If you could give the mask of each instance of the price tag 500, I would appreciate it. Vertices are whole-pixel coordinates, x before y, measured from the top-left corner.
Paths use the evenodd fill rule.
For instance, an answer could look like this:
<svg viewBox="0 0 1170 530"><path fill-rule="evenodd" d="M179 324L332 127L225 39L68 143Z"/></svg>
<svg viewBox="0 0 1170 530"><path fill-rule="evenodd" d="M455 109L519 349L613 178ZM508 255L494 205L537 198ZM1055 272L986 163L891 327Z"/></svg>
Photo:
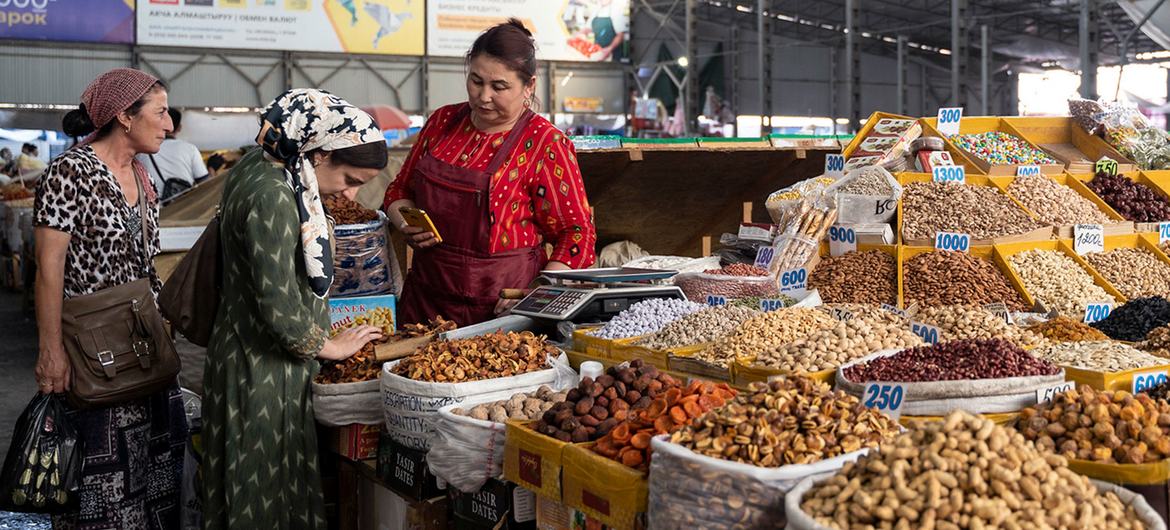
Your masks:
<svg viewBox="0 0 1170 530"><path fill-rule="evenodd" d="M1133 380L1133 394L1146 391L1163 384L1167 382L1167 371L1149 371L1140 373L1134 375Z"/></svg>
<svg viewBox="0 0 1170 530"><path fill-rule="evenodd" d="M1074 383L1066 381L1067 382L1060 383L1036 390L1037 402L1041 404L1051 401L1055 396L1074 388Z"/></svg>
<svg viewBox="0 0 1170 530"><path fill-rule="evenodd" d="M925 342L931 344L935 344L939 342L939 336L940 332L939 328L923 323L917 322L913 322L911 326L911 331L918 336Z"/></svg>
<svg viewBox="0 0 1170 530"><path fill-rule="evenodd" d="M868 383L865 388L862 399L863 406L876 409L896 419L900 416L905 396L905 389L903 385L892 383Z"/></svg>

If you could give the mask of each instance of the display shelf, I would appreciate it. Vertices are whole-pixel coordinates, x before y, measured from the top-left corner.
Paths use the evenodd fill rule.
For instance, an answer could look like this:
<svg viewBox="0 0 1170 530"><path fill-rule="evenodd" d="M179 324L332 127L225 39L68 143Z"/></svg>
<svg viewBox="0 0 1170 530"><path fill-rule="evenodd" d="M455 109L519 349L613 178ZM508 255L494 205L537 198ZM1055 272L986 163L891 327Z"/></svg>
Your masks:
<svg viewBox="0 0 1170 530"><path fill-rule="evenodd" d="M1099 137L1088 134L1070 117L1004 117L1005 129L1039 147L1066 165L1066 171L1073 173L1092 172L1092 164L1103 157L1107 157L1118 162L1119 172L1129 172L1137 169L1135 164Z"/></svg>
<svg viewBox="0 0 1170 530"><path fill-rule="evenodd" d="M960 148L937 130L937 118L922 118L924 136L934 136L944 138L947 151L970 172L974 171L981 175L1002 176L1015 175L1019 165L993 165L972 153ZM960 123L959 134L976 134L990 132L1001 132L1018 135L1007 127L1006 123L1000 117L963 117ZM1039 166L1042 173L1062 173L1065 169L1062 164L1048 164ZM1030 142L1025 138L1020 138L1034 149L1040 150L1038 146Z"/></svg>
<svg viewBox="0 0 1170 530"><path fill-rule="evenodd" d="M1135 231L1134 223L1127 220L1120 214L1085 186L1084 182L1067 173L1061 174L1045 174L1043 175L1059 184L1069 188L1092 203L1106 215L1112 222L1103 224L1104 234L1109 235L1121 235L1130 234ZM1010 187L1017 177L1012 176L1004 177L990 177L989 180L1004 193L1023 206L1019 200L1008 191ZM1055 225L1053 229L1056 237L1063 239L1071 239L1074 235L1075 225ZM1034 217L1038 217L1034 213L1029 211Z"/></svg>

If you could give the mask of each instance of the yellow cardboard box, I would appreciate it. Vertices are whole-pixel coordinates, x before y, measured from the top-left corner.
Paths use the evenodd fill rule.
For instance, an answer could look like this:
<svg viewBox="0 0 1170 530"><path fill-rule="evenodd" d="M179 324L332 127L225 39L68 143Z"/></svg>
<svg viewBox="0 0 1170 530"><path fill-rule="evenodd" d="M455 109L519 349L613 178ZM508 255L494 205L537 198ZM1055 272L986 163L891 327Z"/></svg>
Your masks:
<svg viewBox="0 0 1170 530"><path fill-rule="evenodd" d="M508 420L506 424L506 434L504 468L504 475L506 479L534 492L538 495L560 502L562 498L562 456L565 448L572 445L534 431L531 427L535 422Z"/></svg>
<svg viewBox="0 0 1170 530"><path fill-rule="evenodd" d="M577 444L566 448L564 454L564 504L596 519L607 527L617 529L634 529L639 519L648 511L648 477L641 472L594 453L590 448L593 444Z"/></svg>

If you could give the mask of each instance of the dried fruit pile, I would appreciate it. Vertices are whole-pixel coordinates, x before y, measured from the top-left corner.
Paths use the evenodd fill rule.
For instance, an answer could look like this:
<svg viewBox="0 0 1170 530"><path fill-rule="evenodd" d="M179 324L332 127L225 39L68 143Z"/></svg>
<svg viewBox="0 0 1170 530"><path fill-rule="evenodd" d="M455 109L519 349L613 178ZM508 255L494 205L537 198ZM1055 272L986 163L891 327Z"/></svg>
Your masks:
<svg viewBox="0 0 1170 530"><path fill-rule="evenodd" d="M361 224L378 220L379 217L376 211L366 208L358 203L342 195L338 194L324 198L324 206L337 225Z"/></svg>
<svg viewBox="0 0 1170 530"><path fill-rule="evenodd" d="M1097 391L1087 385L1057 395L1051 402L1024 409L1021 413L1019 427L1024 437L1035 442L1037 447L1053 451L1069 458L1107 463L1137 464L1160 461L1170 457L1170 403L1142 394L1135 395L1122 391Z"/></svg>
<svg viewBox="0 0 1170 530"><path fill-rule="evenodd" d="M538 432L565 442L581 443L595 440L607 434L637 411L648 408L655 399L665 396L668 391L680 388L681 382L638 359L625 366L613 366L595 380L584 376L576 389L569 390L566 400L550 408L532 428Z"/></svg>
<svg viewBox="0 0 1170 530"><path fill-rule="evenodd" d="M343 361L324 363L319 373L314 380L317 384L333 384L362 382L377 379L381 371L381 364L375 360L375 342L367 343L358 353ZM393 342L456 329L456 323L437 316L427 324L414 324L406 325L395 334L385 336L383 342ZM360 317L354 321L354 325L368 324L377 325L377 320L364 321Z"/></svg>
<svg viewBox="0 0 1170 530"><path fill-rule="evenodd" d="M555 392L548 385L543 385L535 391L527 393L516 393L510 399L476 405L470 409L456 408L450 410L453 414L470 417L470 418L498 423L503 423L509 419L526 420L537 420L557 403L564 401L567 395L565 391Z"/></svg>
<svg viewBox="0 0 1170 530"><path fill-rule="evenodd" d="M522 332L496 333L464 339L434 341L421 348L419 352L402 360L393 369L394 374L416 380L430 382L453 383L476 381L518 375L547 368L549 356L555 354L557 349L542 337L526 331Z"/></svg>

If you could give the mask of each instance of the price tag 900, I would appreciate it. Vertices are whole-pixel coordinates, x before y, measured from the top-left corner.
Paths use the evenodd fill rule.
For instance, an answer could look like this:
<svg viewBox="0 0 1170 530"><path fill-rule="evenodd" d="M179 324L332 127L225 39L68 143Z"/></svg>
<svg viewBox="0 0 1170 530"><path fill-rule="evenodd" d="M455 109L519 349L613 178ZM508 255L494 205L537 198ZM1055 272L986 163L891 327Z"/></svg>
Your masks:
<svg viewBox="0 0 1170 530"><path fill-rule="evenodd" d="M1041 169L1039 165L1022 165L1017 167L1016 177L1033 176L1041 176Z"/></svg>
<svg viewBox="0 0 1170 530"><path fill-rule="evenodd" d="M838 225L834 225L829 228L828 232L830 247L830 254L835 257L857 250L857 237L854 228Z"/></svg>
<svg viewBox="0 0 1170 530"><path fill-rule="evenodd" d="M707 295L706 300L707 305L712 306L724 306L727 304L727 300L725 296L711 295Z"/></svg>
<svg viewBox="0 0 1170 530"><path fill-rule="evenodd" d="M1113 308L1113 303L1102 302L1100 303L1091 303L1087 304L1086 310L1083 322L1089 324L1103 320L1109 316Z"/></svg>
<svg viewBox="0 0 1170 530"><path fill-rule="evenodd" d="M937 182L946 183L950 182L965 183L965 167L960 165L952 166L935 166L932 170L932 181Z"/></svg>
<svg viewBox="0 0 1170 530"><path fill-rule="evenodd" d="M952 107L950 108L941 108L938 110L937 123L937 128L939 132L945 136L952 136L958 134L960 130L960 125L963 114L963 107Z"/></svg>
<svg viewBox="0 0 1170 530"><path fill-rule="evenodd" d="M1065 382L1048 386L1044 388L1037 389L1036 392L1037 403L1042 404L1050 401L1057 395L1072 389L1074 388L1074 383L1067 381Z"/></svg>
<svg viewBox="0 0 1170 530"><path fill-rule="evenodd" d="M935 250L944 250L960 252L969 252L971 244L970 234L947 232L937 232L935 239Z"/></svg>
<svg viewBox="0 0 1170 530"><path fill-rule="evenodd" d="M1164 370L1157 370L1155 371L1148 371L1134 374L1132 390L1134 394L1152 389L1167 382L1167 372Z"/></svg>
<svg viewBox="0 0 1170 530"><path fill-rule="evenodd" d="M839 177L844 175L845 157L840 154L831 154L826 155L824 172L826 176L833 177Z"/></svg>
<svg viewBox="0 0 1170 530"><path fill-rule="evenodd" d="M912 322L911 331L925 342L931 344L935 344L939 342L940 329L936 327L928 324L917 322Z"/></svg>
<svg viewBox="0 0 1170 530"><path fill-rule="evenodd" d="M808 273L806 268L800 268L783 272L780 276L780 290L782 293L797 292L807 291L807 281Z"/></svg>
<svg viewBox="0 0 1170 530"><path fill-rule="evenodd" d="M883 303L881 306L881 309L902 317L905 318L909 318L909 314L906 310L900 309L895 306L888 304Z"/></svg>
<svg viewBox="0 0 1170 530"><path fill-rule="evenodd" d="M876 409L896 420L900 416L905 396L905 389L903 385L894 383L868 383L865 388L862 399L863 406Z"/></svg>

